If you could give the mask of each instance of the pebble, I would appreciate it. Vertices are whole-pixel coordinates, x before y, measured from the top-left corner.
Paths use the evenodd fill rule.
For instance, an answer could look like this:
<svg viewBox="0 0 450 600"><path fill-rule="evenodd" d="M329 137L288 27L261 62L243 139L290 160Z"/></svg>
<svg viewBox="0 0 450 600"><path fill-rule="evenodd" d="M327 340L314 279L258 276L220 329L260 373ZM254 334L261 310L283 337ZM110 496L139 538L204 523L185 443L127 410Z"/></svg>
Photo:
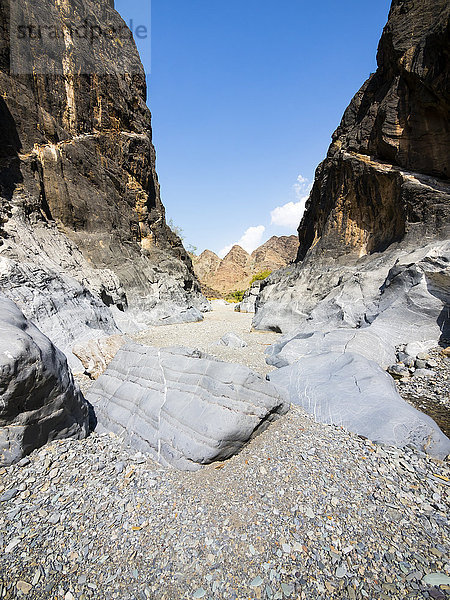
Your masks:
<svg viewBox="0 0 450 600"><path fill-rule="evenodd" d="M430 350L427 354L425 373L421 368L414 372L412 377L405 378L395 381L400 394L406 401L433 418L447 436L450 436L450 358L442 354L442 349L438 347Z"/></svg>
<svg viewBox="0 0 450 600"><path fill-rule="evenodd" d="M32 589L32 585L28 583L25 581L20 580L16 582L16 587L18 591L25 595L27 595L30 591Z"/></svg>
<svg viewBox="0 0 450 600"><path fill-rule="evenodd" d="M258 587L262 585L263 583L263 579L259 576L257 576L257 577L253 579L249 585L251 586L249 587Z"/></svg>
<svg viewBox="0 0 450 600"><path fill-rule="evenodd" d="M450 577L442 573L431 573L424 576L422 580L424 584L425 583L434 586L446 585L450 585Z"/></svg>
<svg viewBox="0 0 450 600"><path fill-rule="evenodd" d="M14 498L18 494L19 490L17 488L13 488L3 492L0 496L0 502L6 502Z"/></svg>

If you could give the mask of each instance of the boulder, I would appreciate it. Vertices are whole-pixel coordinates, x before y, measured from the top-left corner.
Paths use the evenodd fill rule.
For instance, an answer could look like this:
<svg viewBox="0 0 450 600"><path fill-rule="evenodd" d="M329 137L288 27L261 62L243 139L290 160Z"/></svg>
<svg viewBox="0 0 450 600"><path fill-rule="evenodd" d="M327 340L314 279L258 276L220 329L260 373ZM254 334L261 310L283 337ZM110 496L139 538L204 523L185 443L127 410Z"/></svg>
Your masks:
<svg viewBox="0 0 450 600"><path fill-rule="evenodd" d="M406 353L414 357L420 349L429 348L437 344L440 337L447 338L449 327L448 307L450 300L450 242L438 242L411 252L401 252L394 261L395 253L389 253L364 261L357 271L349 272L349 267L341 269L341 275L337 277L337 268L326 273L327 285L332 287L306 314L291 321L291 327L297 322L297 327L287 334L274 346L268 349L268 363L277 366L284 366L311 352L352 350L385 367L395 364L397 357L396 347L406 343ZM285 306L289 298L292 311L292 296L295 284L285 291ZM287 312L283 319L274 322L285 326L289 316ZM303 288L307 285L306 271L300 276ZM315 286L311 279L310 285Z"/></svg>
<svg viewBox="0 0 450 600"><path fill-rule="evenodd" d="M235 312L250 313L255 313L255 308L257 299L263 282L260 280L256 280L245 292L242 300L235 308Z"/></svg>
<svg viewBox="0 0 450 600"><path fill-rule="evenodd" d="M0 465L8 465L16 462L35 449L53 440L67 437L84 438L88 433L88 405L78 389L68 368L65 356L31 323L27 320L15 304L7 298L0 296Z"/></svg>
<svg viewBox="0 0 450 600"><path fill-rule="evenodd" d="M227 332L229 333L224 334L217 344L227 346L233 348L241 348L249 346L244 340L237 335L231 332Z"/></svg>
<svg viewBox="0 0 450 600"><path fill-rule="evenodd" d="M114 432L139 451L149 453L162 464L174 466L182 470L196 470L201 465L228 458L239 451L251 438L288 410L288 406L273 386L259 375L240 365L213 360L199 351L177 348L159 349L130 343L120 349L106 370L91 387L86 396L93 405L100 429Z"/></svg>
<svg viewBox="0 0 450 600"><path fill-rule="evenodd" d="M431 418L415 409L403 400L398 393L393 379L375 363L356 353L327 352L310 354L293 364L270 373L269 379L291 403L300 405L319 422L337 425L377 442L402 447L409 444L436 457L443 458L450 453L450 441Z"/></svg>

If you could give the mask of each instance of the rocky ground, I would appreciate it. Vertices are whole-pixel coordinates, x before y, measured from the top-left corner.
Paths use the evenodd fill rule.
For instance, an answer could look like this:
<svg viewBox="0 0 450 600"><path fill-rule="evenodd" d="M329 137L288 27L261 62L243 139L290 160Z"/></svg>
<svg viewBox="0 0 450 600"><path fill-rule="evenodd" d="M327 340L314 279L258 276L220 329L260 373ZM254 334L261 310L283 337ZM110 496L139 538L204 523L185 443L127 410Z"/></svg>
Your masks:
<svg viewBox="0 0 450 600"><path fill-rule="evenodd" d="M235 304L229 304L222 300L212 300L213 311L205 313L203 322L178 324L175 328L170 325L156 327L139 333L132 336L134 340L140 343L159 347L180 346L194 347L225 361L242 364L263 375L269 373L274 367L267 365L265 361L264 351L270 345L278 341L280 334L270 332L252 331L252 314L240 313L234 311ZM230 332L237 334L248 346L240 348L224 346L218 343L223 335Z"/></svg>
<svg viewBox="0 0 450 600"><path fill-rule="evenodd" d="M396 381L397 387L400 394L405 400L420 410L430 415L435 420L446 435L450 438L450 356L444 354L442 348L438 347L431 350L428 354L428 358L424 360L424 366L429 373L424 376L413 376L408 378L404 378Z"/></svg>
<svg viewBox="0 0 450 600"><path fill-rule="evenodd" d="M316 423L297 406L229 461L208 466L193 474L162 468L148 458L125 447L116 436L92 434L86 441L63 440L36 451L17 465L0 469L0 598L63 599L174 600L196 598L233 600L256 599L413 599L450 597L450 576L448 511L450 478L449 465L418 452L379 446L336 427ZM276 340L277 334L249 333L251 316L234 312L230 307L216 308L202 324L161 327L139 335L140 341L157 345L194 345L223 359L242 362L263 373L268 372L262 355L266 344ZM249 345L243 349L217 346L213 343L229 330L239 334ZM398 383L419 396L432 389L432 378Z"/></svg>

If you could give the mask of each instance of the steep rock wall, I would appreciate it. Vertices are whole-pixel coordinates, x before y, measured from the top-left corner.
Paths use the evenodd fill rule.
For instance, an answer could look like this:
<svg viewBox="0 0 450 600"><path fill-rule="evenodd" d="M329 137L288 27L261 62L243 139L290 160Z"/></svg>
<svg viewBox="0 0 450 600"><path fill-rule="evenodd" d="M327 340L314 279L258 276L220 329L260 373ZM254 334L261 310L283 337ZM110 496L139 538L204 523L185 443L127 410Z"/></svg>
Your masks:
<svg viewBox="0 0 450 600"><path fill-rule="evenodd" d="M308 252L315 256L349 254L360 256L385 250L390 244L400 241L413 244L418 240L448 237L450 211L448 178L450 174L449 138L450 125L449 66L450 7L446 0L394 0L379 46L377 58L378 69L365 83L352 100L333 136L327 157L317 170L315 181L299 230L300 245L298 259L303 260Z"/></svg>
<svg viewBox="0 0 450 600"><path fill-rule="evenodd" d="M326 159L319 165L312 190L298 231L300 244L296 264L279 271L263 282L256 304L255 327L286 332L298 326L303 332L328 331L336 327L364 328L376 318L381 290L393 265L408 259L412 250L427 247L425 254L432 253L433 243L442 260L441 277L448 276L448 246L441 243L450 237L449 133L450 121L449 68L450 6L446 0L393 0L388 20L378 48L378 67L354 97L333 137ZM444 332L445 326L438 313L435 320ZM448 315L448 306L441 311Z"/></svg>
<svg viewBox="0 0 450 600"><path fill-rule="evenodd" d="M26 314L47 333L50 312L54 330L61 311L53 307L54 294L43 289L41 270L72 300L75 324L52 332L63 346L76 338L90 335L89 328L104 330L109 333L117 329L109 307L114 309L118 320L123 327L138 327L150 323L200 319L206 304L193 273L191 261L180 240L166 224L155 167L155 151L152 143L151 114L147 107L145 74L131 35L115 53L112 42L104 40L96 46L74 38L73 27L85 22L101 27L113 27L130 33L110 2L85 0L34 3L24 0L18 3L3 2L1 6L0 79L0 256L4 259L0 271L2 291L17 301ZM38 45L13 45L17 23L34 24L49 23L64 34L42 50ZM96 318L83 318L88 305ZM30 269L39 281L30 281ZM68 288L79 290L71 294Z"/></svg>

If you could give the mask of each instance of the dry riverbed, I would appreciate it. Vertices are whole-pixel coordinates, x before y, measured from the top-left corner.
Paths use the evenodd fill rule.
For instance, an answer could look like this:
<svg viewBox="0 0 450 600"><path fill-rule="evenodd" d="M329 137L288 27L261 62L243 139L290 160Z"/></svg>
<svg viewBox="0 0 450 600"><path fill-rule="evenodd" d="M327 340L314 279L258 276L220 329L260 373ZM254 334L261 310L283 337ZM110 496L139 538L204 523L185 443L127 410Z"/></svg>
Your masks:
<svg viewBox="0 0 450 600"><path fill-rule="evenodd" d="M437 599L450 597L449 523L448 518L450 475L447 464L415 451L378 446L338 427L317 424L298 407L294 408L248 445L241 453L224 463L210 465L193 474L164 469L145 456L126 448L116 436L92 434L86 441L63 440L36 451L17 465L0 470L0 598L54 599L157 600L332 599ZM181 345L197 347L222 359L244 363L263 374L271 370L264 362L264 348L280 336L250 332L251 316L233 312L232 307L217 307L202 323L160 327L134 336L138 341L159 346ZM245 349L233 349L214 345L229 330L237 334L249 344Z"/></svg>
<svg viewBox="0 0 450 600"><path fill-rule="evenodd" d="M234 312L234 304L223 305L223 301L213 301L213 311L204 314L204 321L197 323L187 323L176 325L159 326L131 336L136 342L159 347L182 346L199 349L224 361L242 364L263 375L267 374L275 368L266 364L264 352L268 346L274 343L281 337L279 333L252 331L252 322L253 314ZM231 348L218 343L223 335L230 332L234 333L248 344L243 348Z"/></svg>

